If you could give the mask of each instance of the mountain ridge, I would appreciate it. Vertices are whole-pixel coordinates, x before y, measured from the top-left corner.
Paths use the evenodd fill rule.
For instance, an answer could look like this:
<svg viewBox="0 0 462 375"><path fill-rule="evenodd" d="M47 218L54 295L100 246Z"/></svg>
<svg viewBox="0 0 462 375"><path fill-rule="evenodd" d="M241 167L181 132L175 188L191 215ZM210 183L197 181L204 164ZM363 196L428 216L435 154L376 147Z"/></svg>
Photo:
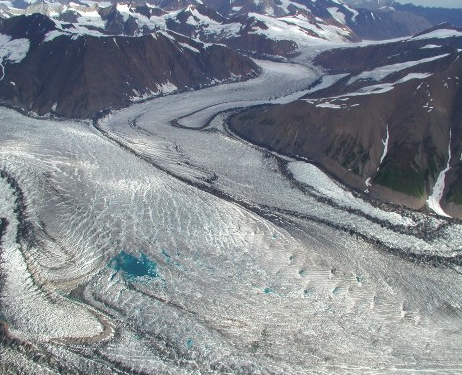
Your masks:
<svg viewBox="0 0 462 375"><path fill-rule="evenodd" d="M259 69L256 64L249 59L226 47L217 45L206 45L178 34L163 32L159 32L135 38L70 34L71 25L68 29L58 29L50 19L42 15L31 15L0 22L0 33L7 33L28 45L27 54L17 61L9 61L8 55L3 65L4 74L0 84L0 99L5 103L44 115L50 112L61 117L88 118L109 107L118 108L129 105L134 101L179 90L193 89L226 81L244 80L258 75Z"/></svg>
<svg viewBox="0 0 462 375"><path fill-rule="evenodd" d="M276 19L289 16L303 15L313 25L336 25L348 29L353 40L357 37L364 39L386 39L411 35L446 21L462 27L462 9L426 8L408 4L404 5L391 1L376 2L319 0L315 2L304 0L291 0L279 1L273 0L257 1L239 0L232 2L226 0L206 1L189 0L177 1L151 0L152 1L115 2L108 6L106 2L51 2L21 3L18 8L14 8L15 2L1 1L0 16L7 17L23 13L27 14L38 12L70 22L80 22L84 27L91 20L101 30L120 35L125 33L129 35L147 33L158 27L165 27L165 21L176 17L174 13L191 7L209 9L202 13L205 15L211 11L215 12L228 21L234 17L247 17L252 13L271 16ZM153 17L159 19L153 23ZM194 26L191 22L189 26Z"/></svg>

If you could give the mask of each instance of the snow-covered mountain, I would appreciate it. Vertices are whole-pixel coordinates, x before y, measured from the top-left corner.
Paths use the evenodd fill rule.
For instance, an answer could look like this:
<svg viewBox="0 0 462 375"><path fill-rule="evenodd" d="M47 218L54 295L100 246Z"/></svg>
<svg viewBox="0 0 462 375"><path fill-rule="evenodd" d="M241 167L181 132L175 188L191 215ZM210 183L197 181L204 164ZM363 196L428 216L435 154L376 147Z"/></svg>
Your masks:
<svg viewBox="0 0 462 375"><path fill-rule="evenodd" d="M298 53L300 47L317 41L326 42L358 41L360 39L384 39L412 35L436 25L443 20L450 20L452 24L462 26L462 11L427 8L400 5L391 0L378 2L325 0L262 0L258 1L242 0L203 0L158 0L111 3L85 0L81 2L20 2L0 1L0 16L7 17L23 14L41 13L61 22L66 22L90 31L95 30L108 35L120 35L135 36L144 35L160 30L171 30L200 40L207 43L220 43L245 52L258 55L290 57Z"/></svg>
<svg viewBox="0 0 462 375"><path fill-rule="evenodd" d="M9 3L4 3L7 7L0 10L5 18L23 13L28 14L39 12L60 21L76 24L81 27L112 35L126 35L133 36L147 34L157 30L171 30L199 39L204 42L214 42L228 44L236 48L253 53L284 56L293 55L297 50L297 43L311 42L315 40L326 41L338 41L357 40L356 36L345 23L345 16L342 11L354 15L347 7L330 0L323 0L323 4L309 2L309 6L288 0L284 2L267 1L263 2L239 1L232 3L187 1L181 2L157 1L150 4L132 3L119 3L113 4L90 2L83 4L38 3L30 5L24 9L8 8Z"/></svg>
<svg viewBox="0 0 462 375"><path fill-rule="evenodd" d="M259 1L239 0L203 0L152 0L148 2L138 1L126 3L117 3L90 1L76 2L48 2L0 1L0 15L7 17L20 14L30 14L38 12L66 22L78 23L85 27L97 28L110 34L123 35L136 35L145 34L160 28L182 29L189 33L222 42L229 37L234 39L242 37L242 49L249 48L248 35L240 36L240 29L246 29L256 16L260 24L265 24L265 30L280 30L281 36L266 32L266 43L274 39L281 40L291 39L287 35L295 30L302 35L307 33L316 38L331 40L354 40L358 37L366 39L380 39L411 35L445 21L462 26L462 11L418 7L410 5L402 5L390 0L383 1L291 0L263 0ZM261 30L256 29L249 31L261 34Z"/></svg>

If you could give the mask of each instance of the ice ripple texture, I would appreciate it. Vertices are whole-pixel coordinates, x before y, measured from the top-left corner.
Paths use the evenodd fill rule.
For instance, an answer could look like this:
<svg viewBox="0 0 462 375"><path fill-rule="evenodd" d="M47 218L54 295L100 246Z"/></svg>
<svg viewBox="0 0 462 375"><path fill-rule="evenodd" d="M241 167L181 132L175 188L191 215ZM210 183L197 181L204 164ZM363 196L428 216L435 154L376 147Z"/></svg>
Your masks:
<svg viewBox="0 0 462 375"><path fill-rule="evenodd" d="M360 374L456 374L461 372L461 282L460 269L461 225L455 221L374 204L341 186L311 164L267 152L235 137L226 127L226 111L245 106L292 99L307 90L320 73L306 67L265 62L262 77L248 83L220 86L192 93L184 93L133 106L94 123L29 119L7 109L0 109L0 192L1 244L0 367L5 373L146 374Z"/></svg>

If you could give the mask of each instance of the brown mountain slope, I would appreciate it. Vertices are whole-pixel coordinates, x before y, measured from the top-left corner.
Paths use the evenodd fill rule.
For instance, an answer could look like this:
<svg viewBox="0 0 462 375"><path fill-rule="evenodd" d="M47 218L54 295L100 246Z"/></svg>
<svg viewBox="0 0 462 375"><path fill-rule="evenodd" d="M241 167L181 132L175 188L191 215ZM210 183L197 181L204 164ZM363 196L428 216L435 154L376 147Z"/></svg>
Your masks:
<svg viewBox="0 0 462 375"><path fill-rule="evenodd" d="M453 49L452 53L442 54L440 58L395 72L382 79L380 83L367 79L355 79L348 76L330 88L308 98L283 105L263 109L255 109L238 114L230 120L231 129L244 138L282 153L306 157L319 163L337 178L348 185L363 191L367 190L371 196L401 204L417 209L424 206L441 171L447 166L450 134L453 134L451 146L451 168L446 176L446 188L442 204L460 217L459 206L462 202L460 170L461 166L462 102L462 92L459 78L462 74L462 60L458 51ZM388 146L385 153L385 142Z"/></svg>
<svg viewBox="0 0 462 375"><path fill-rule="evenodd" d="M0 22L0 32L18 38L28 38L31 46L24 59L17 63L4 61L5 75L0 82L0 101L35 112L41 115L52 112L65 117L86 118L94 116L98 111L111 107L122 107L130 104L134 99L149 95L155 95L175 89L192 89L222 81L244 79L256 76L259 71L258 66L250 59L224 46L216 45L206 45L177 34L162 32L136 37L81 35L68 33L64 30L57 30L49 19L41 15L33 15L28 17L22 16ZM22 23L22 27L12 27L13 22Z"/></svg>

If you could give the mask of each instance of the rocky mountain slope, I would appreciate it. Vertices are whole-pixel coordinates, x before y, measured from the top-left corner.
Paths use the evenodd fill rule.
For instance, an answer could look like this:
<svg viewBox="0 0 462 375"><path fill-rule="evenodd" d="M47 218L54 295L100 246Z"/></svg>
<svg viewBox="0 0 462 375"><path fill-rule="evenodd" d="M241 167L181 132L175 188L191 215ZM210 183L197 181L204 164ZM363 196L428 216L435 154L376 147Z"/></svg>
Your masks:
<svg viewBox="0 0 462 375"><path fill-rule="evenodd" d="M305 97L289 104L243 112L231 119L231 128L244 138L282 153L301 156L319 163L339 180L374 197L417 208L428 206L441 214L447 213L461 217L461 177L462 92L459 78L462 73L462 31L454 29L437 29L404 41L361 47L332 50L320 55L315 61L329 72L317 89Z"/></svg>
<svg viewBox="0 0 462 375"><path fill-rule="evenodd" d="M93 117L98 111L111 107L116 108L128 105L134 101L179 90L194 89L224 81L244 80L257 75L259 70L255 63L227 47L218 45L206 45L181 35L163 31L134 38L119 36L107 36L97 32L83 33L71 24L57 23L42 14L0 20L0 32L3 43L0 52L2 59L2 76L0 82L0 100L4 103L43 115L49 113L67 117Z"/></svg>

